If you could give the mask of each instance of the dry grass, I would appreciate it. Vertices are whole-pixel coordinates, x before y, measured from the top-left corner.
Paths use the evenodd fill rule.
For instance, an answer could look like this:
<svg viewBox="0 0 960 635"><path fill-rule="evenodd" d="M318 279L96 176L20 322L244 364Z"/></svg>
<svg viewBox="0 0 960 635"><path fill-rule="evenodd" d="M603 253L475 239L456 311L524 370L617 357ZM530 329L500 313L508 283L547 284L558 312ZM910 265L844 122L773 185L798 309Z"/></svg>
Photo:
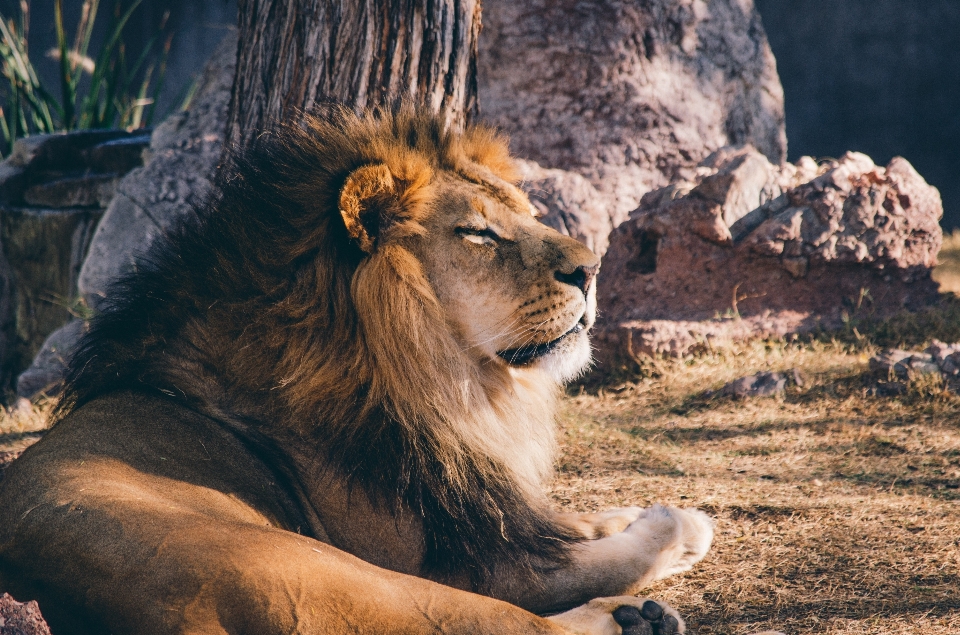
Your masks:
<svg viewBox="0 0 960 635"><path fill-rule="evenodd" d="M954 230L952 234L944 235L943 245L938 257L939 265L934 272L934 278L940 285L941 291L960 294L960 230Z"/></svg>
<svg viewBox="0 0 960 635"><path fill-rule="evenodd" d="M49 404L30 405L26 400L22 400L8 410L0 407L0 471L3 465L24 449L39 439L43 432L47 427L47 414L49 410Z"/></svg>
<svg viewBox="0 0 960 635"><path fill-rule="evenodd" d="M656 378L569 398L563 413L563 454L553 497L566 509L591 510L617 505L661 503L704 508L718 520L714 550L691 573L657 583L648 593L674 603L697 633L745 633L769 627L789 633L900 634L960 634L960 401L939 382L918 377L904 396L892 399L868 396L876 381L865 372L870 345L855 348L815 342L806 344L758 343L722 355L691 361L659 364ZM762 370L803 369L805 386L790 388L783 398L740 401L703 395L734 378Z"/></svg>

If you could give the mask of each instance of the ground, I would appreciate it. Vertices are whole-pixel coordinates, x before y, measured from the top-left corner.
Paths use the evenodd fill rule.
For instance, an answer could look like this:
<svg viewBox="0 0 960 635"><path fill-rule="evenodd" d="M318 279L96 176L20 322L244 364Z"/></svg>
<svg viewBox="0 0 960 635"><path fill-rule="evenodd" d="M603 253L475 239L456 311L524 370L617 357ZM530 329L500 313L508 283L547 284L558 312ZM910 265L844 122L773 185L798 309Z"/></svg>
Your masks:
<svg viewBox="0 0 960 635"><path fill-rule="evenodd" d="M785 341L756 342L688 360L654 360L638 374L617 381L572 388L560 416L562 450L552 494L559 508L582 511L656 502L704 509L717 519L717 535L710 555L690 572L655 584L646 594L674 603L695 633L738 635L769 628L789 633L954 635L960 632L960 403L955 382L915 376L904 393L893 397L876 396L879 378L869 372L867 360L879 347L901 345L920 350L931 338L960 342L960 301L948 295L940 308L882 323L852 321L842 333ZM801 369L803 386L791 385L781 397L740 401L710 393L732 379L760 371ZM24 409L0 419L0 458L33 442L44 425L42 409ZM936 277L945 291L960 291L960 233L947 238Z"/></svg>

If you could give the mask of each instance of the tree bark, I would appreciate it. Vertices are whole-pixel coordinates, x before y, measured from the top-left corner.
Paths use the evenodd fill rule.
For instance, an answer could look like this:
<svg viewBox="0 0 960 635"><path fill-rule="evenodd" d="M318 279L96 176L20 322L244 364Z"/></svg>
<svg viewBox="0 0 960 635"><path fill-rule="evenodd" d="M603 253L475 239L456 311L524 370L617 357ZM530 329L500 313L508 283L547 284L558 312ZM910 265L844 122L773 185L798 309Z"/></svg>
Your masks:
<svg viewBox="0 0 960 635"><path fill-rule="evenodd" d="M389 104L406 97L443 115L449 125L460 128L477 110L476 58L480 23L480 0L241 0L239 4L239 37L237 65L227 125L227 145L245 144L272 121L288 118L318 103L335 101L357 109Z"/></svg>

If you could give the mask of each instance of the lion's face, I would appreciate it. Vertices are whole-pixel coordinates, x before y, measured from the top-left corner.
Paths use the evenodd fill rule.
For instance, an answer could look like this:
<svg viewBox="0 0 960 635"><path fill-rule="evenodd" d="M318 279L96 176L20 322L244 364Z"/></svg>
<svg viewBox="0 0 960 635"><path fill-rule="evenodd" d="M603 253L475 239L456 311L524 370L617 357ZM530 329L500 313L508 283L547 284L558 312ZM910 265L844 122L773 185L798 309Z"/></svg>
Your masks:
<svg viewBox="0 0 960 635"><path fill-rule="evenodd" d="M600 259L580 243L536 221L528 198L514 185L492 176L474 181L446 173L438 176L431 212L422 223L427 233L411 240L409 247L417 256L461 343L484 363L496 363L516 367L540 367L561 382L577 376L588 363L591 357L587 331L595 322L595 279Z"/></svg>

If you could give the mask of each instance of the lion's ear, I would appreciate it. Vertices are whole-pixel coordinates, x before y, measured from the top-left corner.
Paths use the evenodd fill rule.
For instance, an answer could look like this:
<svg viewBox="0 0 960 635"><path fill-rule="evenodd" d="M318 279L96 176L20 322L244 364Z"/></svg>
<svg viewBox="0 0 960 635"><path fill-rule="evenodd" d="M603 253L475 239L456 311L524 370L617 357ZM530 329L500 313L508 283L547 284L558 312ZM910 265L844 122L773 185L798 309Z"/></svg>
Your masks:
<svg viewBox="0 0 960 635"><path fill-rule="evenodd" d="M364 252L371 253L374 249L375 243L383 215L396 199L395 182L390 170L383 164L365 166L354 170L347 178L340 195L339 210L348 233Z"/></svg>

